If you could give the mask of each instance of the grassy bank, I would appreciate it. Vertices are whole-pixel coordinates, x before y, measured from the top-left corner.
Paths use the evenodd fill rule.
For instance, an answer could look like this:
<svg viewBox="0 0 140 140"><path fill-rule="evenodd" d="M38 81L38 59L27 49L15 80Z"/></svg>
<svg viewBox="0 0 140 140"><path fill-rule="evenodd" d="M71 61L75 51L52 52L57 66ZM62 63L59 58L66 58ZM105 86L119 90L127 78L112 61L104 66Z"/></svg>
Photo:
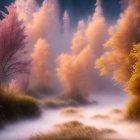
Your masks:
<svg viewBox="0 0 140 140"><path fill-rule="evenodd" d="M33 98L28 96L22 95L15 93L13 92L15 91L11 91L7 89L1 89L0 92L0 124L4 123L8 121L11 121L16 120L21 118L25 118L37 116L40 112L39 105L38 107L38 102Z"/></svg>
<svg viewBox="0 0 140 140"><path fill-rule="evenodd" d="M112 140L108 138L106 138L107 136L107 134L114 133L116 132L114 131L109 129L105 129L99 130L93 127L88 126L84 125L80 122L76 121L69 121L71 122L67 122L62 124L56 125L54 129L56 131L49 133L45 134L41 134L36 136L31 137L30 140Z"/></svg>

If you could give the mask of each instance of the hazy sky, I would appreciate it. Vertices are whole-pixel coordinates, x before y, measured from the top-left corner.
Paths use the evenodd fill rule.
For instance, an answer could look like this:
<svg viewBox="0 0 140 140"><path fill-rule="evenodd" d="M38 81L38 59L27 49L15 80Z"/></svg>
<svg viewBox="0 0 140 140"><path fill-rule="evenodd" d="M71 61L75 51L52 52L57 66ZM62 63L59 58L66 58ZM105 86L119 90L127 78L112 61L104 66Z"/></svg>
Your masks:
<svg viewBox="0 0 140 140"><path fill-rule="evenodd" d="M93 14L95 6L95 4L96 0L58 0L59 2L60 12L60 16L61 18L63 14L66 9L68 10L70 16L71 22L74 25L76 25L78 20L83 19L87 19L89 14ZM118 18L120 14L121 9L120 0L102 0L102 5L105 17L106 17L107 23L115 23L116 19L118 19ZM14 0L0 0L0 10L2 10L3 11L5 6L9 5L10 3L16 1ZM35 0L40 4L40 6L43 0Z"/></svg>

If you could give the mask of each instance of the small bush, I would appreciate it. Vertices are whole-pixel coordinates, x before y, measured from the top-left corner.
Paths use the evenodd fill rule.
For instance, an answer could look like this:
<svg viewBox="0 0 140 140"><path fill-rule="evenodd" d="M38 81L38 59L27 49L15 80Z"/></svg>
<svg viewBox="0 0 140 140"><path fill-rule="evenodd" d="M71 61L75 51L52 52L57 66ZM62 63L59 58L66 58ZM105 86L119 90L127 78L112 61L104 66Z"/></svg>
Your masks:
<svg viewBox="0 0 140 140"><path fill-rule="evenodd" d="M33 98L28 96L22 95L18 95L20 94L14 93L14 92L7 89L3 89L3 91L1 88L0 93L0 118L1 122L14 120L16 119L29 117L33 117L39 114L40 111L39 110L38 102Z"/></svg>
<svg viewBox="0 0 140 140"><path fill-rule="evenodd" d="M78 108L70 107L71 108L67 108L61 111L63 112L60 113L67 114L76 114L82 111L82 108Z"/></svg>
<svg viewBox="0 0 140 140"><path fill-rule="evenodd" d="M94 119L107 119L111 118L107 115L98 114L91 117Z"/></svg>
<svg viewBox="0 0 140 140"><path fill-rule="evenodd" d="M67 100L55 99L48 99L44 101L44 103L45 107L52 108L56 108L65 107L72 106L76 106L79 104L77 102L71 99Z"/></svg>
<svg viewBox="0 0 140 140"><path fill-rule="evenodd" d="M122 114L123 111L121 109L115 108L111 110L110 109L109 113L114 114Z"/></svg>
<svg viewBox="0 0 140 140"><path fill-rule="evenodd" d="M109 140L109 137L108 139L104 138L106 137L105 135L109 133L111 133L111 129L99 130L93 127L87 126L86 126L80 122L78 121L69 121L71 122L62 123L64 124L59 124L55 126L55 131L47 134L42 134L35 136L31 137L30 140ZM113 129L112 132L114 132Z"/></svg>
<svg viewBox="0 0 140 140"><path fill-rule="evenodd" d="M86 97L82 96L81 94L77 92L65 91L63 92L59 95L59 97L60 99L65 100L71 100L77 102L79 104L89 104L88 99L87 101Z"/></svg>
<svg viewBox="0 0 140 140"><path fill-rule="evenodd" d="M61 111L61 115L68 116L80 117L84 117L81 115L81 111L84 110L82 108L70 107L68 108L67 108Z"/></svg>
<svg viewBox="0 0 140 140"><path fill-rule="evenodd" d="M140 121L140 97L139 96L135 96L131 99L130 100L127 104L125 110L125 115L124 113L125 118L129 119L130 120L136 121Z"/></svg>

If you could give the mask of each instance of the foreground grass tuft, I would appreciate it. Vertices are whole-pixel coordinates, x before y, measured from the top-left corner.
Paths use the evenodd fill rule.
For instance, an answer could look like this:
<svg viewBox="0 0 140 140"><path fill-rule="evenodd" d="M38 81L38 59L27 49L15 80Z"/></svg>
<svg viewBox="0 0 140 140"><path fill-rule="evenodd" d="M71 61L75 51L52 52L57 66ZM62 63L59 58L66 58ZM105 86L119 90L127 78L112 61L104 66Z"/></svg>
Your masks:
<svg viewBox="0 0 140 140"><path fill-rule="evenodd" d="M131 100L127 103L124 116L126 117L124 118L135 121L140 121L140 97L139 96L135 96L131 99L129 99Z"/></svg>
<svg viewBox="0 0 140 140"><path fill-rule="evenodd" d="M97 114L91 117L94 119L107 119L111 118L107 115Z"/></svg>
<svg viewBox="0 0 140 140"><path fill-rule="evenodd" d="M11 91L7 89L1 89L0 92L0 123L14 120L21 118L33 117L38 115L40 112L39 105L38 107L38 102L33 98L28 96L22 95L20 95L16 93L13 92L15 91Z"/></svg>
<svg viewBox="0 0 140 140"><path fill-rule="evenodd" d="M83 117L83 115L81 115L81 113L83 110L83 108L70 107L65 109L64 108L61 112L61 115L66 116L68 116L73 117L71 116L76 117Z"/></svg>
<svg viewBox="0 0 140 140"><path fill-rule="evenodd" d="M67 108L61 111L63 112L60 113L65 114L76 114L82 111L84 109L80 108L70 107L71 108Z"/></svg>
<svg viewBox="0 0 140 140"><path fill-rule="evenodd" d="M69 121L71 122L62 123L64 124L59 124L55 126L55 131L50 133L45 134L41 134L36 136L31 137L30 140L110 140L104 137L107 137L105 136L106 134L114 132L113 130L111 131L110 129L100 130L97 129L93 127L87 126L86 126L80 122L76 121Z"/></svg>

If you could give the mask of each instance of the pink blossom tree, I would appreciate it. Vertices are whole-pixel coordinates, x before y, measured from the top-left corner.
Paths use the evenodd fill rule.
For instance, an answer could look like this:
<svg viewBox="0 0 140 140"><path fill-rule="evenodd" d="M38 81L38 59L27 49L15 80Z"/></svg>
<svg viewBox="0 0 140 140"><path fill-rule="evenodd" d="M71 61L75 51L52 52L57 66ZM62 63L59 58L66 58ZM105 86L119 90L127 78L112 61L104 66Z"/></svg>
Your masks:
<svg viewBox="0 0 140 140"><path fill-rule="evenodd" d="M26 36L24 32L25 28L23 25L23 21L20 21L19 22L17 13L16 13L14 4L12 4L8 7L6 7L8 14L5 13L1 11L0 12L3 16L4 17L1 21L0 19L0 86L4 84L9 77L12 76L17 73L23 73L28 72L28 66L30 62L27 60L25 60L24 54L26 53L25 50L26 41L25 43Z"/></svg>

